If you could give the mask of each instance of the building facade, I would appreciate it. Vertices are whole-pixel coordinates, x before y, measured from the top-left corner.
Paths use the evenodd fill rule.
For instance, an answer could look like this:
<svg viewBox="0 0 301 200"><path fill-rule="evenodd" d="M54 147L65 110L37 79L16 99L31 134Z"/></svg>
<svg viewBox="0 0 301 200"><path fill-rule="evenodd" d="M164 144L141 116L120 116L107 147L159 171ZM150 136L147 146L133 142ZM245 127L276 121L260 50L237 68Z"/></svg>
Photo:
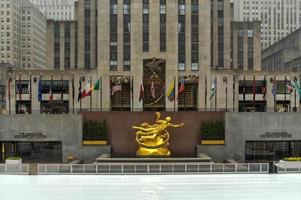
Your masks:
<svg viewBox="0 0 301 200"><path fill-rule="evenodd" d="M261 21L262 49L264 49L276 42L287 35L291 33L300 27L300 11L301 5L300 1L284 0L233 0L234 4L234 21Z"/></svg>
<svg viewBox="0 0 301 200"><path fill-rule="evenodd" d="M279 41L275 43L266 49L262 52L262 69L266 71L267 70L273 71L298 70L300 67L298 60L300 60L301 55L300 51L301 47L301 30L299 29L285 37Z"/></svg>
<svg viewBox="0 0 301 200"><path fill-rule="evenodd" d="M0 2L1 6L1 53L0 62L8 63L17 67L28 68L46 68L46 19L38 9L33 6L28 0L16 1L18 0L8 1L3 0Z"/></svg>
<svg viewBox="0 0 301 200"><path fill-rule="evenodd" d="M261 71L261 39L260 22L232 22L231 25L232 34L231 39L231 69L238 69L244 71Z"/></svg>
<svg viewBox="0 0 301 200"><path fill-rule="evenodd" d="M74 20L74 15L75 3L74 5L75 0L30 0L46 17L46 18L50 20L67 21L71 20L70 21Z"/></svg>
<svg viewBox="0 0 301 200"><path fill-rule="evenodd" d="M46 44L47 42L46 51L47 56L46 63L47 69L61 70L68 69L72 69L77 68L77 61L78 63L77 54L77 21L59 21L47 20L47 29Z"/></svg>

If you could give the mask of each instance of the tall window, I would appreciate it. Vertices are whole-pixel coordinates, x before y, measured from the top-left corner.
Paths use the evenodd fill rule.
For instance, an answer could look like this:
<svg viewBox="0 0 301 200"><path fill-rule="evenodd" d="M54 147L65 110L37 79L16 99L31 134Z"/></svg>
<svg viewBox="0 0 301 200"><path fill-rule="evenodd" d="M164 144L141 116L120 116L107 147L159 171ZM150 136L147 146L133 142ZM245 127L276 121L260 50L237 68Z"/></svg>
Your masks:
<svg viewBox="0 0 301 200"><path fill-rule="evenodd" d="M185 4L185 0L178 0L178 69L181 70L185 70L185 65L186 61L185 56L186 58L185 43L185 21L186 17Z"/></svg>
<svg viewBox="0 0 301 200"><path fill-rule="evenodd" d="M191 3L191 66L192 64L191 69L194 70L198 70L199 66L199 0L192 0Z"/></svg>
<svg viewBox="0 0 301 200"><path fill-rule="evenodd" d="M54 69L60 69L60 24L59 22L55 22L54 25Z"/></svg>
<svg viewBox="0 0 301 200"><path fill-rule="evenodd" d="M248 69L249 71L253 70L253 63L254 65L253 60L254 49L253 34L253 30L248 30Z"/></svg>
<svg viewBox="0 0 301 200"><path fill-rule="evenodd" d="M238 31L238 40L237 38L238 46L237 50L238 52L238 69L243 70L244 60L243 48L243 44L244 30L242 29Z"/></svg>
<svg viewBox="0 0 301 200"><path fill-rule="evenodd" d="M91 51L90 44L90 29L91 23L90 25L91 19L90 21L91 15L91 4L90 0L86 0L85 3L85 8L84 25L84 45L85 50L84 61L86 70L91 68L90 63L90 49Z"/></svg>
<svg viewBox="0 0 301 200"><path fill-rule="evenodd" d="M131 0L124 0L124 4L123 5L124 9L123 18L123 69L124 71L128 71L130 70L131 60Z"/></svg>
<svg viewBox="0 0 301 200"><path fill-rule="evenodd" d="M149 0L143 0L143 14L142 12L143 18L143 52L148 52L149 50Z"/></svg>
<svg viewBox="0 0 301 200"><path fill-rule="evenodd" d="M218 0L218 66L219 68L223 68L224 66L224 4L223 0Z"/></svg>
<svg viewBox="0 0 301 200"><path fill-rule="evenodd" d="M160 52L166 52L166 0L160 0Z"/></svg>
<svg viewBox="0 0 301 200"><path fill-rule="evenodd" d="M113 71L117 71L117 17L118 11L117 0L110 0L110 70Z"/></svg>
<svg viewBox="0 0 301 200"><path fill-rule="evenodd" d="M70 22L66 22L65 25L65 43L64 48L65 48L64 52L65 56L64 61L65 59L64 67L65 69L69 69L70 67L70 59L71 55L70 46L70 37L71 37L70 33L71 29L70 26Z"/></svg>

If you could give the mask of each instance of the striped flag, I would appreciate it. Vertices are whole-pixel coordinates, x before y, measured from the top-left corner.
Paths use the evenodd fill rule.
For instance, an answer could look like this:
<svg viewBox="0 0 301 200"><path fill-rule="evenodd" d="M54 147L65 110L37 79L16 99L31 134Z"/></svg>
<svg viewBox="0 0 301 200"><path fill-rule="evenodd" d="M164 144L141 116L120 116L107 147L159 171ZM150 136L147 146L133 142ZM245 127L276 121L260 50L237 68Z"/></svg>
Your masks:
<svg viewBox="0 0 301 200"><path fill-rule="evenodd" d="M151 86L151 94L152 98L156 99L154 98L156 98L155 93L155 86L154 81L152 81Z"/></svg>
<svg viewBox="0 0 301 200"><path fill-rule="evenodd" d="M276 84L275 79L272 86L272 90L271 91L274 97L276 96Z"/></svg>
<svg viewBox="0 0 301 200"><path fill-rule="evenodd" d="M144 91L143 78L141 80L140 90L139 97L139 102L141 102L143 100L144 96Z"/></svg>
<svg viewBox="0 0 301 200"><path fill-rule="evenodd" d="M112 87L112 93L111 94L112 96L117 92L122 90L122 85L120 84L118 85L116 85Z"/></svg>
<svg viewBox="0 0 301 200"><path fill-rule="evenodd" d="M216 92L216 80L214 80L212 81L211 92L209 100L210 98L210 100L215 96Z"/></svg>

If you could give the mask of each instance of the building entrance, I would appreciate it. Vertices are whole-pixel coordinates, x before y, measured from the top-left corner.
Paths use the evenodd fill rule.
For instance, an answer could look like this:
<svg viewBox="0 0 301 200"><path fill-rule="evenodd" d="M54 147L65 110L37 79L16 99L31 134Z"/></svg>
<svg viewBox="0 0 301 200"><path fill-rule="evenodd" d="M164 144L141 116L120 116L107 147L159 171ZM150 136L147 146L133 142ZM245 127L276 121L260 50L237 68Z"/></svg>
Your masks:
<svg viewBox="0 0 301 200"><path fill-rule="evenodd" d="M252 141L248 141L246 142L245 151L245 160L248 162L261 162L278 161L287 157L300 157L301 155L301 141L258 141L254 142Z"/></svg>
<svg viewBox="0 0 301 200"><path fill-rule="evenodd" d="M0 160L1 162L5 162L5 159L9 157L20 157L22 158L22 162L29 163L34 163L32 162L41 163L61 163L62 161L62 146L61 142L0 142L1 149Z"/></svg>

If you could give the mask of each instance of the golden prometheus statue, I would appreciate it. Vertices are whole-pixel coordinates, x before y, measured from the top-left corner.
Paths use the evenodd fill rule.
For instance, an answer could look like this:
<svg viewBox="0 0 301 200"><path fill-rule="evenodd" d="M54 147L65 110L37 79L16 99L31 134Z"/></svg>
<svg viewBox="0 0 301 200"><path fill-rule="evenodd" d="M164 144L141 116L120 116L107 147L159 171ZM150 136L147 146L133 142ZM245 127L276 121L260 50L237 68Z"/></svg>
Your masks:
<svg viewBox="0 0 301 200"><path fill-rule="evenodd" d="M137 156L170 156L170 150L168 149L169 143L169 137L170 139L169 133L166 129L169 127L179 128L178 127L184 126L184 122L178 125L173 125L171 122L171 117L166 117L164 121L164 119L160 120L161 114L158 112L156 112L156 119L155 124L151 125L147 123L143 123L139 126L133 126L132 128L137 130L136 135L136 142L138 143L139 147L136 153Z"/></svg>

